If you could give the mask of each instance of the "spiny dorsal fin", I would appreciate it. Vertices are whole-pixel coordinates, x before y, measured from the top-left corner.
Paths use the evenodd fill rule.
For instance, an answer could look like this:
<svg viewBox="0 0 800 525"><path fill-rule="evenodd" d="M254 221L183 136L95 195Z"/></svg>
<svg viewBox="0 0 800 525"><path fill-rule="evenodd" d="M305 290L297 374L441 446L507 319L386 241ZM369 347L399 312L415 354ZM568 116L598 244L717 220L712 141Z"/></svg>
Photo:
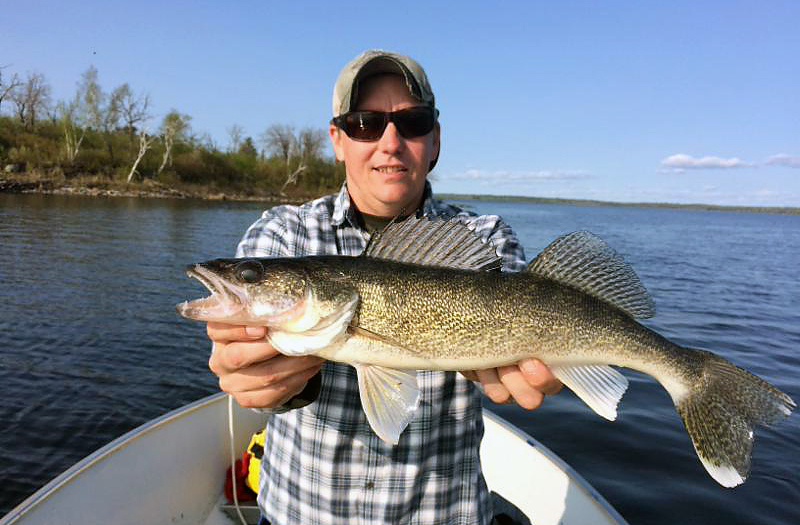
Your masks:
<svg viewBox="0 0 800 525"><path fill-rule="evenodd" d="M490 270L500 268L502 263L493 246L475 233L474 229L457 218L432 220L425 217L418 218L412 216L400 222L393 222L381 231L373 234L363 253L364 256L392 260L398 262L472 270Z"/></svg>
<svg viewBox="0 0 800 525"><path fill-rule="evenodd" d="M588 231L579 231L560 236L543 250L528 266L528 270L542 276L577 288L617 307L634 317L641 318L651 317L655 315L654 303L631 266L603 240Z"/></svg>

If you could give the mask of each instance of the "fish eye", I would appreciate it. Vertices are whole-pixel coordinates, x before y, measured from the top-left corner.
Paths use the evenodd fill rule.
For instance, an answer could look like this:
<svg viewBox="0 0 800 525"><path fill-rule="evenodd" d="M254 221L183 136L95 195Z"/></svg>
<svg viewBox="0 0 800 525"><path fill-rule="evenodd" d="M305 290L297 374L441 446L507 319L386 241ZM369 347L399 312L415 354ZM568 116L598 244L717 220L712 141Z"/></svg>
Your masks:
<svg viewBox="0 0 800 525"><path fill-rule="evenodd" d="M249 283L253 283L257 282L262 278L264 270L262 265L258 261L252 260L246 260L236 265L235 270L237 277L242 281Z"/></svg>

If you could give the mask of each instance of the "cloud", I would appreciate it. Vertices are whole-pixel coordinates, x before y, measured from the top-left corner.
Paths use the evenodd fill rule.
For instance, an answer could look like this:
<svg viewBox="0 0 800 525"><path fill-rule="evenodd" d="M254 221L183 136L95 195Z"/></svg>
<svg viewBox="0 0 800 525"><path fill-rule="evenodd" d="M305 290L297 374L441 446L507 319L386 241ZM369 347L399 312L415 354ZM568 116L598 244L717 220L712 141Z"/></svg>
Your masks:
<svg viewBox="0 0 800 525"><path fill-rule="evenodd" d="M531 181L554 181L584 179L592 177L589 173L581 170L549 170L527 171L508 171L504 170L490 171L473 168L470 168L463 172L456 173L446 176L447 179L453 179L496 182L494 181L514 181L518 182Z"/></svg>
<svg viewBox="0 0 800 525"><path fill-rule="evenodd" d="M800 168L800 156L781 153L779 154L773 155L767 158L764 162L765 165L773 165L794 168Z"/></svg>
<svg viewBox="0 0 800 525"><path fill-rule="evenodd" d="M709 168L716 169L726 169L752 166L752 164L744 161L737 157L729 158L724 158L715 156L693 157L687 154L679 153L662 159L661 164L667 171L682 172L688 169L705 169Z"/></svg>

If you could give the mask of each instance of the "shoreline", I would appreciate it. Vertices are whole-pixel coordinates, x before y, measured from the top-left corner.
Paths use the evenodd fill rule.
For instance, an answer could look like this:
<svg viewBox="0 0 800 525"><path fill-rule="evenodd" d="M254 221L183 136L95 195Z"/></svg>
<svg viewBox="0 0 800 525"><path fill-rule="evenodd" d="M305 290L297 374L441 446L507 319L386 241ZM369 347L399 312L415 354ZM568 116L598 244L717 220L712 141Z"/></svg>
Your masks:
<svg viewBox="0 0 800 525"><path fill-rule="evenodd" d="M637 202L622 202L581 199L553 198L503 195L462 194L446 193L437 193L438 198L453 200L465 199L500 202L522 202L544 204L560 204L580 206L600 206L654 208L665 208L710 211L731 211L757 213L769 213L789 215L800 215L800 207L719 205L698 203L685 204L679 203Z"/></svg>
<svg viewBox="0 0 800 525"><path fill-rule="evenodd" d="M299 195L259 194L244 193L203 186L191 186L185 185L180 188L170 187L151 180L129 183L110 180L78 180L72 181L42 178L22 177L16 178L0 177L0 193L69 195L99 197L167 198L215 200L280 202L291 204L299 204L318 197L316 194ZM437 198L452 200L464 199L503 202L514 202L584 206L601 206L680 209L710 211L731 211L755 213L768 213L788 215L800 215L800 207L743 206L694 203L690 204L647 202L620 202L596 200L497 195L438 193Z"/></svg>
<svg viewBox="0 0 800 525"><path fill-rule="evenodd" d="M177 199L188 199L277 202L296 204L304 202L313 197L272 194L248 194L231 191L225 191L200 185L194 186L185 185L180 188L170 187L152 180L130 183L110 180L74 181L52 179L16 178L0 177L0 193L19 194L40 194L100 197L170 198Z"/></svg>

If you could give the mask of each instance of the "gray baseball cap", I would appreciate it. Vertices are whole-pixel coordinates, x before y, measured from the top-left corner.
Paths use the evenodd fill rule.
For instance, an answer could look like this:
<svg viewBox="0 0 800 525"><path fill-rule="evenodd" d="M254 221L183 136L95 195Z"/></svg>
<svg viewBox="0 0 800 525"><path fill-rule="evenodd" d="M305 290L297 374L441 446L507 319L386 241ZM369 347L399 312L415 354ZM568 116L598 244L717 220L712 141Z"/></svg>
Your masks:
<svg viewBox="0 0 800 525"><path fill-rule="evenodd" d="M333 116L338 116L351 110L358 99L359 80L373 75L383 73L395 73L403 76L411 94L424 104L435 107L434 95L425 72L419 63L412 58L408 56L380 49L368 49L357 56L346 64L340 72L333 90Z"/></svg>

